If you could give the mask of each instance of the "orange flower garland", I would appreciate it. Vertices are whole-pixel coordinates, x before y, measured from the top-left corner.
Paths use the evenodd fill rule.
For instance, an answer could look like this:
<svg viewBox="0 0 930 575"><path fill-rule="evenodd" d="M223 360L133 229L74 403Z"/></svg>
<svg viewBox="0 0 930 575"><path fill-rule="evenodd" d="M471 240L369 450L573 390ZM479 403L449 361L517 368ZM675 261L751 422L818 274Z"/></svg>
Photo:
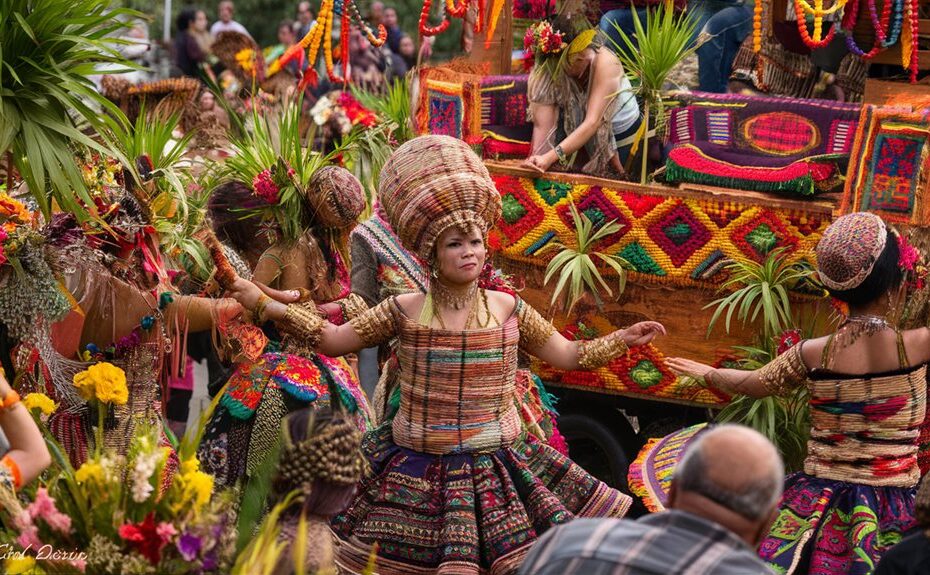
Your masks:
<svg viewBox="0 0 930 575"><path fill-rule="evenodd" d="M762 25L763 9L762 1L756 1L754 5L753 26L753 49L754 53L759 53L761 49Z"/></svg>
<svg viewBox="0 0 930 575"><path fill-rule="evenodd" d="M827 46L833 39L835 35L836 26L832 26L826 37L823 37L822 30L824 16L833 14L845 6L847 0L836 0L835 4L829 9L823 9L823 0L814 0L814 5L813 7L804 0L795 0L795 9L798 29L804 43L811 49L818 49ZM807 30L806 14L811 14L814 18L813 38Z"/></svg>

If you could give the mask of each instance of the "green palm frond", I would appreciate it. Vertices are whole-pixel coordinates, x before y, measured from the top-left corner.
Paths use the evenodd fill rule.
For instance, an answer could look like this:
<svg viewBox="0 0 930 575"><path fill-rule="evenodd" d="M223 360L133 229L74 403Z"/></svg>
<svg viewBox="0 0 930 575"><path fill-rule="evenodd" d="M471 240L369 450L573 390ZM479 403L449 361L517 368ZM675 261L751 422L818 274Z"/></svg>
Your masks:
<svg viewBox="0 0 930 575"><path fill-rule="evenodd" d="M88 147L106 155L114 155L126 164L126 159L107 142L101 143L78 128L84 123L97 132L116 130L127 121L119 109L97 92L89 78L103 66L130 69L132 65L116 52L115 47L119 42L109 36L129 25L119 18L124 16L137 17L142 15L126 9L111 9L109 0L4 0L0 5L0 152L10 152L16 166L44 214L50 216L53 199L62 209L72 212L80 219L87 218L79 203L92 204L74 156L77 147Z"/></svg>
<svg viewBox="0 0 930 575"><path fill-rule="evenodd" d="M761 264L754 261L736 261L725 267L732 277L719 288L723 291L734 290L730 294L711 303L707 307L716 307L708 328L708 335L725 311L725 329L729 332L733 315L744 324L754 322L761 317L763 330L768 338L776 337L793 326L789 296L789 291L811 275L810 267L788 263L784 249L776 249L771 252Z"/></svg>
<svg viewBox="0 0 930 575"><path fill-rule="evenodd" d="M387 94L377 95L359 88L352 86L352 93L363 106L373 111L382 119L391 123L390 135L398 144L402 144L416 136L413 129L410 106L410 93L406 81L396 79L388 88Z"/></svg>
<svg viewBox="0 0 930 575"><path fill-rule="evenodd" d="M560 307L569 314L586 293L592 294L599 308L602 304L600 292L605 291L608 297L613 297L613 292L605 280L597 264L600 263L612 269L618 276L618 297L625 291L626 279L626 269L632 266L618 255L596 251L596 246L607 237L620 231L621 227L616 221L605 222L597 227L585 213L579 212L572 201L569 206L574 223L578 248L573 248L560 243L554 243L549 245L559 251L548 264L544 280L546 286L557 273L559 277L551 299L553 307L562 299Z"/></svg>

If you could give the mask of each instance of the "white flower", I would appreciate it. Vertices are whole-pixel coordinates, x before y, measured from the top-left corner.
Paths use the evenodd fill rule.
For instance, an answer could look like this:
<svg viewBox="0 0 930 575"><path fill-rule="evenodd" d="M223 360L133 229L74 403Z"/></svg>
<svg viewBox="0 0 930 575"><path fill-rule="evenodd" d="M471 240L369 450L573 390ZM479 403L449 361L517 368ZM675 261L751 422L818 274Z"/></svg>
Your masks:
<svg viewBox="0 0 930 575"><path fill-rule="evenodd" d="M324 125L329 119L332 114L333 102L326 96L322 96L317 102L310 111L310 113L315 123L320 126Z"/></svg>
<svg viewBox="0 0 930 575"><path fill-rule="evenodd" d="M140 454L137 458L132 474L132 487L131 489L133 501L140 503L146 501L155 489L151 484L150 479L154 472L160 456L158 452Z"/></svg>

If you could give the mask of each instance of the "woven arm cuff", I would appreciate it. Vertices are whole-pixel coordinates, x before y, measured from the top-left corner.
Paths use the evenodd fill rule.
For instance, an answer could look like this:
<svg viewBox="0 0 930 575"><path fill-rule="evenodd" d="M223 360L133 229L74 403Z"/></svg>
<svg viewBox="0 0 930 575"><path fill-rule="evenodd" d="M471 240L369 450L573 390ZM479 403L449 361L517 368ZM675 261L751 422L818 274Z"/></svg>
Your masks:
<svg viewBox="0 0 930 575"><path fill-rule="evenodd" d="M368 311L369 307L363 298L359 294L351 293L346 297L338 302L343 311L344 320L348 322Z"/></svg>
<svg viewBox="0 0 930 575"><path fill-rule="evenodd" d="M524 349L532 351L537 350L546 344L551 336L556 332L555 327L533 308L519 299L517 315L519 324L520 338L520 344Z"/></svg>
<svg viewBox="0 0 930 575"><path fill-rule="evenodd" d="M283 331L311 349L317 348L321 339L324 320L316 310L316 306L311 302L297 304L289 304L282 320L277 323Z"/></svg>
<svg viewBox="0 0 930 575"><path fill-rule="evenodd" d="M394 316L390 308L394 299L388 299L378 305L353 318L349 323L353 328L365 348L373 347L389 340L395 335L396 329Z"/></svg>
<svg viewBox="0 0 930 575"><path fill-rule="evenodd" d="M759 379L766 391L773 395L786 395L800 385L806 382L809 371L801 355L801 347L799 343L758 370Z"/></svg>
<svg viewBox="0 0 930 575"><path fill-rule="evenodd" d="M626 353L629 348L621 336L621 332L614 332L606 336L591 340L578 341L578 364L582 369L589 370L597 369L606 365L612 360Z"/></svg>

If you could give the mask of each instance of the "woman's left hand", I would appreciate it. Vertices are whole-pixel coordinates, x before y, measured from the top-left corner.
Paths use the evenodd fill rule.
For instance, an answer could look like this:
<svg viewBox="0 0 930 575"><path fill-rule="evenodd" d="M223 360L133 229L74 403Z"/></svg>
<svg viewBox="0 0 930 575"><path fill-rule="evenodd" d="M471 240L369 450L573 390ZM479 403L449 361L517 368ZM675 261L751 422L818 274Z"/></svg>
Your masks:
<svg viewBox="0 0 930 575"><path fill-rule="evenodd" d="M545 173L551 166L553 162L547 159L545 155L533 155L526 159L522 164L523 167L529 168L540 173Z"/></svg>
<svg viewBox="0 0 930 575"><path fill-rule="evenodd" d="M665 328L661 323L650 321L637 323L623 330L623 338L626 344L630 347L640 346L650 343L657 335L667 335Z"/></svg>

